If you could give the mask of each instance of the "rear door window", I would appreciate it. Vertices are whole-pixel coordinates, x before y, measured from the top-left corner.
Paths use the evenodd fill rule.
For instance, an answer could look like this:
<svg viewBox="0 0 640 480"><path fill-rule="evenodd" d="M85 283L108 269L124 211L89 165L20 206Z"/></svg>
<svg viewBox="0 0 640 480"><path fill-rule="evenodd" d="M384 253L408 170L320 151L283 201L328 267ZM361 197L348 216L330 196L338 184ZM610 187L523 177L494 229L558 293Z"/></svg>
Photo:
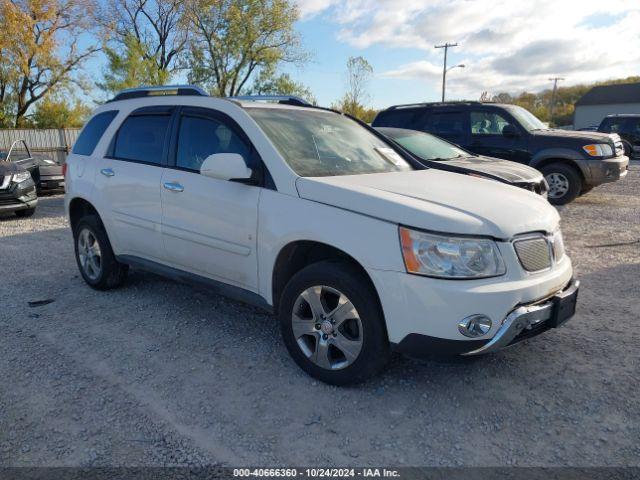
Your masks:
<svg viewBox="0 0 640 480"><path fill-rule="evenodd" d="M423 125L421 129L427 132L450 140L456 143L462 143L466 136L465 125L465 114L461 111L432 111L423 121Z"/></svg>
<svg viewBox="0 0 640 480"><path fill-rule="evenodd" d="M114 140L112 158L160 166L163 162L164 151L171 117L170 113L148 114L134 112L121 125Z"/></svg>
<svg viewBox="0 0 640 480"><path fill-rule="evenodd" d="M90 156L94 150L104 133L117 114L119 112L114 110L102 112L94 116L87 124L82 131L75 143L72 152L74 154Z"/></svg>

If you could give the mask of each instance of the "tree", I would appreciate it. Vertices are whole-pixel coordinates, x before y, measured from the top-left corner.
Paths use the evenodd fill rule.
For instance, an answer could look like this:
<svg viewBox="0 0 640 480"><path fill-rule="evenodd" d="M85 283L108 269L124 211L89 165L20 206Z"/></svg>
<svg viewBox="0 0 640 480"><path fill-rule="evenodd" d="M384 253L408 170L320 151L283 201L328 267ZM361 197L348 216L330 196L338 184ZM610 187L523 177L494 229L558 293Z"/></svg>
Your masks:
<svg viewBox="0 0 640 480"><path fill-rule="evenodd" d="M347 90L343 97L336 103L332 105L332 107L357 118L367 123L371 122L377 113L375 110L365 107L365 103L369 101L369 96L367 92L367 87L373 72L373 68L364 57L349 57L347 64Z"/></svg>
<svg viewBox="0 0 640 480"><path fill-rule="evenodd" d="M288 95L297 96L307 101L312 104L317 104L317 100L309 88L305 85L292 79L289 74L284 73L277 75L270 69L262 71L251 88L250 94L263 95Z"/></svg>
<svg viewBox="0 0 640 480"><path fill-rule="evenodd" d="M91 112L91 108L77 100L71 103L60 97L50 97L48 96L38 103L31 118L32 123L38 128L66 128L81 127Z"/></svg>
<svg viewBox="0 0 640 480"><path fill-rule="evenodd" d="M187 9L193 35L190 42L189 63L189 79L191 83L200 83L207 87L212 94L219 96L235 96L248 89L250 80L261 72L275 72L276 66L282 63L303 62L306 57L299 48L299 38L293 26L299 17L298 8L289 0L188 0Z"/></svg>
<svg viewBox="0 0 640 480"><path fill-rule="evenodd" d="M0 45L0 57L2 64L1 82L5 89L2 93L4 105L10 98L14 105L10 108L16 126L21 126L30 107L54 89L61 90L78 81L74 74L90 56L98 50L98 46L92 45L81 47L80 36L91 28L88 15L94 7L89 0L0 0L0 29L3 39Z"/></svg>
<svg viewBox="0 0 640 480"><path fill-rule="evenodd" d="M183 57L188 41L188 24L186 20L183 0L108 0L100 10L96 18L102 29L103 40L108 61L108 68L103 82L97 84L104 89L112 92L142 84L151 85L161 85L167 83L173 74L184 66Z"/></svg>

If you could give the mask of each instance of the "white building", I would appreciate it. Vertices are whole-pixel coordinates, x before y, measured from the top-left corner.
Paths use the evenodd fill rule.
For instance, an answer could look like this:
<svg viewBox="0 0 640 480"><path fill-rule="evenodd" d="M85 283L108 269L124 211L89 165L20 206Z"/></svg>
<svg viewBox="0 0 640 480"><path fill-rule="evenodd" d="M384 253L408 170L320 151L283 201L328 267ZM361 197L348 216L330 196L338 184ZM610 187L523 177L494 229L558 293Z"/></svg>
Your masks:
<svg viewBox="0 0 640 480"><path fill-rule="evenodd" d="M640 114L640 83L633 83L631 84L620 84L594 87L576 102L574 116L574 128L577 129L594 126L598 126L604 117L611 114L630 114L628 113Z"/></svg>

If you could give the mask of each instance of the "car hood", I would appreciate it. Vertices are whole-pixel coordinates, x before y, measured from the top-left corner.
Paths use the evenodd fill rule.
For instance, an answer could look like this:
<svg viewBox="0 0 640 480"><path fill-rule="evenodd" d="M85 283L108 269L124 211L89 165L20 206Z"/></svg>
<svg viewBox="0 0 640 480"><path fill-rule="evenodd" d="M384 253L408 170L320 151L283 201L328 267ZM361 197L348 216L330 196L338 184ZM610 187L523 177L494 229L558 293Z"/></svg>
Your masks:
<svg viewBox="0 0 640 480"><path fill-rule="evenodd" d="M301 198L322 203L349 210L391 222L428 230L460 234L484 235L506 239L516 234L535 231L551 232L557 227L559 220L558 212L544 199L540 196L516 187L500 183L493 180L431 169L416 171L325 177L301 177L297 179L296 185Z"/></svg>
<svg viewBox="0 0 640 480"><path fill-rule="evenodd" d="M539 171L531 167L511 161L499 159L491 157L478 156L452 159L439 162L465 169L471 172L476 172L498 178L511 183L538 183L543 181L543 175Z"/></svg>
<svg viewBox="0 0 640 480"><path fill-rule="evenodd" d="M554 129L549 129L547 130L535 130L530 133L536 138L561 139L566 139L568 138L577 140L577 141L581 140L585 142L585 144L591 143L604 142L608 143L611 139L611 135L602 132L584 131L577 131Z"/></svg>

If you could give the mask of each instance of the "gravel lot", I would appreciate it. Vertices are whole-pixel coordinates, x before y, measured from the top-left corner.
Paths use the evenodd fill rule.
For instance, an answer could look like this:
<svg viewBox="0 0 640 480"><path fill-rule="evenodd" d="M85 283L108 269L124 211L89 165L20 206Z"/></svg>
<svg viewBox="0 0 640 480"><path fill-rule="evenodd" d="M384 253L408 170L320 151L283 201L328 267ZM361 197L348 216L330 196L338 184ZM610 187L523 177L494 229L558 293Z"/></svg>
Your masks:
<svg viewBox="0 0 640 480"><path fill-rule="evenodd" d="M34 218L22 220L7 216L0 219L0 329L0 466L92 466L212 464L230 466L461 465L640 466L639 323L640 259L640 240L640 164L634 163L626 180L598 188L561 210L565 240L582 284L578 315L566 326L502 352L481 358L420 361L397 357L383 376L354 388L330 387L312 380L296 367L281 343L275 320L260 311L198 289L134 271L126 287L106 293L92 291L80 278L73 258L71 234L63 214L63 196L44 197ZM29 307L28 301L54 299L41 307Z"/></svg>

